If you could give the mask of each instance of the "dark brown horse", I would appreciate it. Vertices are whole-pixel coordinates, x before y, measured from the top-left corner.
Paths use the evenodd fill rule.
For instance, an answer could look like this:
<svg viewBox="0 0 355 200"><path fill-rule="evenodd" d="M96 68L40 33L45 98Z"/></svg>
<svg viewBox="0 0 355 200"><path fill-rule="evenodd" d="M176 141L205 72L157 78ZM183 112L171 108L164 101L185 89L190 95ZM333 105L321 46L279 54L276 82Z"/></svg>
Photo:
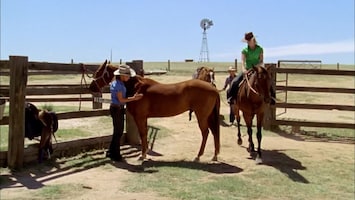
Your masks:
<svg viewBox="0 0 355 200"><path fill-rule="evenodd" d="M145 159L148 150L147 137L148 126L147 128L147 119L154 117L168 117L180 114L191 109L191 110L195 112L202 136L202 142L197 156L195 160L198 161L203 154L210 129L214 137L215 151L213 160L217 160L220 148L220 136L219 117L220 99L218 91L208 83L200 80L188 80L183 82L171 84L163 84L148 78L144 78L138 75L131 79L131 84L127 86L127 93L133 93L137 92L143 94L143 98L137 101L127 103L127 108L135 120L139 131L142 145L142 154L141 159ZM92 83L90 89L94 92L99 92L104 85L100 85L103 81L99 83ZM105 64L106 69L111 66Z"/></svg>
<svg viewBox="0 0 355 200"><path fill-rule="evenodd" d="M257 136L258 144L256 160L258 163L262 162L261 157L261 146L262 134L261 130L263 125L264 113L265 109L269 103L271 98L270 96L271 76L269 69L260 66L258 67L253 67L250 72L248 77L241 84L236 98L236 103L234 107L234 113L235 113L238 126L238 144L241 146L242 142L240 130L240 117L239 110L241 110L247 127L249 146L247 149L250 153L253 158L255 154L254 144L252 137L252 122L255 114L257 118Z"/></svg>
<svg viewBox="0 0 355 200"><path fill-rule="evenodd" d="M52 135L57 131L58 127L58 120L56 114L53 112L45 110L39 110L36 106L31 103L26 103L25 110L25 137L31 140L35 138L40 136L40 140L38 154L38 162L42 162L45 157L50 158L50 156L53 152L52 141Z"/></svg>

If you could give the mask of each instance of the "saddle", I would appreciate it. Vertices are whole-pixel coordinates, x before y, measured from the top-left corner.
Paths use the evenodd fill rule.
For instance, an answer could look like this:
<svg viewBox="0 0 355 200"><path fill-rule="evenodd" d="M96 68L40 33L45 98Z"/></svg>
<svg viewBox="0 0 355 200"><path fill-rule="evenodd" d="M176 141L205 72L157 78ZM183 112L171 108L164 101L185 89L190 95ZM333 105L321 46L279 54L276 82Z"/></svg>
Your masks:
<svg viewBox="0 0 355 200"><path fill-rule="evenodd" d="M25 137L26 137L31 140L35 137L37 137L41 136L42 130L43 128L48 126L52 126L52 133L55 133L58 129L58 120L57 116L55 112L47 111L40 111L36 106L31 103L27 102L25 106Z"/></svg>

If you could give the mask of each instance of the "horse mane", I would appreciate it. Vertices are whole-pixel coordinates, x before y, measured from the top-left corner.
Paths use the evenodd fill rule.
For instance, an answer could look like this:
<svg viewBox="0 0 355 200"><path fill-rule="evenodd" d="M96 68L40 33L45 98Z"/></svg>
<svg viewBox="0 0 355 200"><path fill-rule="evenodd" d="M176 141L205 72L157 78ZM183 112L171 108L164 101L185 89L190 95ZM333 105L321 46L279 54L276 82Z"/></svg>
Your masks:
<svg viewBox="0 0 355 200"><path fill-rule="evenodd" d="M97 69L93 75L93 77L97 77L99 73L103 73L102 72L106 66L107 62L107 59L106 59L103 64L102 63L98 69Z"/></svg>
<svg viewBox="0 0 355 200"><path fill-rule="evenodd" d="M160 84L159 82L152 79L143 77L139 75L136 75L135 78L137 81L134 86L136 91L139 93L144 93L147 89L147 88L151 86L151 85Z"/></svg>

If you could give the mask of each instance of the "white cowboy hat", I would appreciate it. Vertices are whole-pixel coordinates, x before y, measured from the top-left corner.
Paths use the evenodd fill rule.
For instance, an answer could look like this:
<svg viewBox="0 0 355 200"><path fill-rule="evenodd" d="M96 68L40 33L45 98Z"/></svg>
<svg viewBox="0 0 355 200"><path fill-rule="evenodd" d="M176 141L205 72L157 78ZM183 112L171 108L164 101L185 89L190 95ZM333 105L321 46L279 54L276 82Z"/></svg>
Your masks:
<svg viewBox="0 0 355 200"><path fill-rule="evenodd" d="M129 67L131 66L125 65L120 65L118 69L114 71L114 75L124 75L132 77L136 76L136 72L131 68Z"/></svg>

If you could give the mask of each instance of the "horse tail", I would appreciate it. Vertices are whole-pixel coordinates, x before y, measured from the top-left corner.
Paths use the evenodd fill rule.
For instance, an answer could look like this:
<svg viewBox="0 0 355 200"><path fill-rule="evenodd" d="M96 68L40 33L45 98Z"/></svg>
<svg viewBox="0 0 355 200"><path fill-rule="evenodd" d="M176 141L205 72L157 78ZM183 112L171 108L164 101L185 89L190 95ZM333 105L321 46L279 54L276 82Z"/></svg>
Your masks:
<svg viewBox="0 0 355 200"><path fill-rule="evenodd" d="M220 123L219 119L220 111L220 97L221 96L217 95L216 101L212 112L209 117L209 127L211 130L214 137L216 153L217 151L219 154L220 147Z"/></svg>

